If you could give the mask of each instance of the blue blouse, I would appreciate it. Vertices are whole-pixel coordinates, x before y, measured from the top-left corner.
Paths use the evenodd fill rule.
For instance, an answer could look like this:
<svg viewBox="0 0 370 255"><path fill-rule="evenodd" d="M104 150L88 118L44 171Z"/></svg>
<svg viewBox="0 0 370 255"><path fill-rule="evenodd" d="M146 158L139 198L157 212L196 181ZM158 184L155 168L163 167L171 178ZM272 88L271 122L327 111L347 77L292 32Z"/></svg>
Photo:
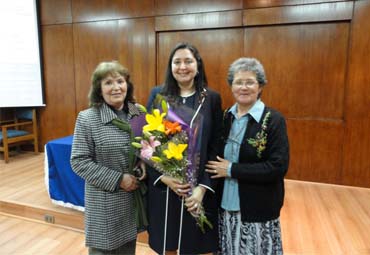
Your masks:
<svg viewBox="0 0 370 255"><path fill-rule="evenodd" d="M224 151L224 158L230 162L227 171L228 177L225 178L224 186L221 205L222 208L229 211L239 211L240 209L239 193L238 188L238 183L237 179L231 178L231 169L232 163L239 163L239 156L240 146L247 128L248 121L250 117L254 118L256 122L259 122L262 116L265 106L261 100L257 100L250 110L246 114L239 118L237 116L237 104L235 104L228 110L233 114L235 118L232 124L230 132L226 144Z"/></svg>

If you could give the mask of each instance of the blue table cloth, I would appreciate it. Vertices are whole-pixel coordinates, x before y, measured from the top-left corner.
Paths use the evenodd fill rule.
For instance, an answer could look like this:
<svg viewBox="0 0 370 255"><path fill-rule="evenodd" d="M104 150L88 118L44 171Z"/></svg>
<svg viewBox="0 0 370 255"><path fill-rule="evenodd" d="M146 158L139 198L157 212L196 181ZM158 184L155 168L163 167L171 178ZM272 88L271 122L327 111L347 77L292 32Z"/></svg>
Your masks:
<svg viewBox="0 0 370 255"><path fill-rule="evenodd" d="M48 190L53 203L83 211L84 209L84 180L73 172L70 165L71 147L72 149L73 135L49 141L46 145L45 162L46 165L45 170L45 179Z"/></svg>

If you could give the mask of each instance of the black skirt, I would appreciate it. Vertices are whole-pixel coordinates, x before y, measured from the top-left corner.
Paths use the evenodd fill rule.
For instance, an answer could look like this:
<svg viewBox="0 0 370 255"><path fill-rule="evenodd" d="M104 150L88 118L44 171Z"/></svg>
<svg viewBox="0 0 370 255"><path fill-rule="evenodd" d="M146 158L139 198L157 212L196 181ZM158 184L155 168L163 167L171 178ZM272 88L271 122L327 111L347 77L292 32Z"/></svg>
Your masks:
<svg viewBox="0 0 370 255"><path fill-rule="evenodd" d="M213 224L213 229L206 227L206 232L202 233L195 220L187 211L184 206L183 215L181 239L180 250L181 254L194 254L216 252L218 248L218 242L217 205L215 195L211 191L207 190L206 194L203 200L203 204L208 220ZM149 240L149 246L159 254L163 254L164 238L164 233L166 210L166 202L167 186L160 181L157 182L155 186L153 184L160 175L156 170L147 166L148 182L148 214L149 224L148 228ZM181 214L181 198L174 193L170 188L169 193L166 242L166 250L173 251L178 249L179 233Z"/></svg>

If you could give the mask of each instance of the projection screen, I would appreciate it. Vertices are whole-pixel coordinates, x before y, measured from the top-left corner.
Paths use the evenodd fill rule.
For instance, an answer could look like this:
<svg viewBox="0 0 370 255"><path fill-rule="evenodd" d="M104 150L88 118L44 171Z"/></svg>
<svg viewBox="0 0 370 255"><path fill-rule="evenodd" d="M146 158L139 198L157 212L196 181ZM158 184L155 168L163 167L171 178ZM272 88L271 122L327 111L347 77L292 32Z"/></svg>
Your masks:
<svg viewBox="0 0 370 255"><path fill-rule="evenodd" d="M42 71L42 67L40 51L40 46L38 14L38 4L36 0L14 0L10 1L2 1L0 11L0 31L1 35L0 46L0 107L13 107L40 106L44 106L43 94Z"/></svg>

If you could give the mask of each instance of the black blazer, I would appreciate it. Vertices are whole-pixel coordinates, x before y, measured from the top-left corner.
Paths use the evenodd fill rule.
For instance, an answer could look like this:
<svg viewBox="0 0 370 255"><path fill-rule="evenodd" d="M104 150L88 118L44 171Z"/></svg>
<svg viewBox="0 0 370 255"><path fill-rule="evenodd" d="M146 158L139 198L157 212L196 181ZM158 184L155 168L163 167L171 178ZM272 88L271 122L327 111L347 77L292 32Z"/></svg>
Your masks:
<svg viewBox="0 0 370 255"><path fill-rule="evenodd" d="M219 145L221 133L222 121L221 98L219 94L207 88L206 93L207 95L200 112L203 117L203 128L201 136L201 148L199 174L197 179L198 183L210 187L215 188L208 173L204 170L206 162L211 159L215 159ZM218 226L217 217L218 207L216 197L214 193L207 191L204 197L203 202L207 218L213 224L213 229L206 228L206 233L202 234L193 217L185 209L183 216L181 252L184 254L202 254L216 251L218 247ZM148 197L148 213L149 223L148 230L150 247L158 253L162 253L165 220L164 220L166 204L166 192L167 186L160 181L154 184L161 174L151 167L147 167ZM182 206L179 198L170 188L169 197L167 229L167 239L166 246L168 250L177 250L179 228L180 214ZM161 92L162 87L159 86L152 89L147 105L149 112L153 105L153 101L157 94ZM194 108L198 107L197 98Z"/></svg>
<svg viewBox="0 0 370 255"><path fill-rule="evenodd" d="M268 107L265 107L263 114L259 123L252 118L248 122L247 129L240 148L239 159L239 163L233 163L231 169L231 176L238 180L241 212L242 221L253 222L262 222L275 219L279 217L284 198L284 177L288 169L289 159L289 146L286 125L284 117L278 112ZM255 138L257 133L262 130L262 122L268 112L270 112L270 117L268 118L266 131L267 135L267 141L266 146L259 158L256 148L247 142L249 138ZM234 117L227 109L224 114L222 140L224 149ZM219 205L221 201L224 181L221 181L217 189Z"/></svg>
<svg viewBox="0 0 370 255"><path fill-rule="evenodd" d="M222 119L221 98L219 94L211 89L207 88L206 91L206 98L201 109L200 108L200 113L203 117L203 128L201 136L202 146L201 144L200 161L200 169L198 179L198 183L205 185L209 187L214 188L214 182L210 180L209 174L204 171L206 162L209 160L215 160L217 155L219 155L220 141L221 132L222 128ZM161 92L163 86L158 86L153 88L149 97L147 105L147 109L150 110L153 106L154 99L155 99L157 94ZM197 104L195 108L197 108L199 104ZM158 173L158 177L162 174ZM197 100L198 102L199 95Z"/></svg>

